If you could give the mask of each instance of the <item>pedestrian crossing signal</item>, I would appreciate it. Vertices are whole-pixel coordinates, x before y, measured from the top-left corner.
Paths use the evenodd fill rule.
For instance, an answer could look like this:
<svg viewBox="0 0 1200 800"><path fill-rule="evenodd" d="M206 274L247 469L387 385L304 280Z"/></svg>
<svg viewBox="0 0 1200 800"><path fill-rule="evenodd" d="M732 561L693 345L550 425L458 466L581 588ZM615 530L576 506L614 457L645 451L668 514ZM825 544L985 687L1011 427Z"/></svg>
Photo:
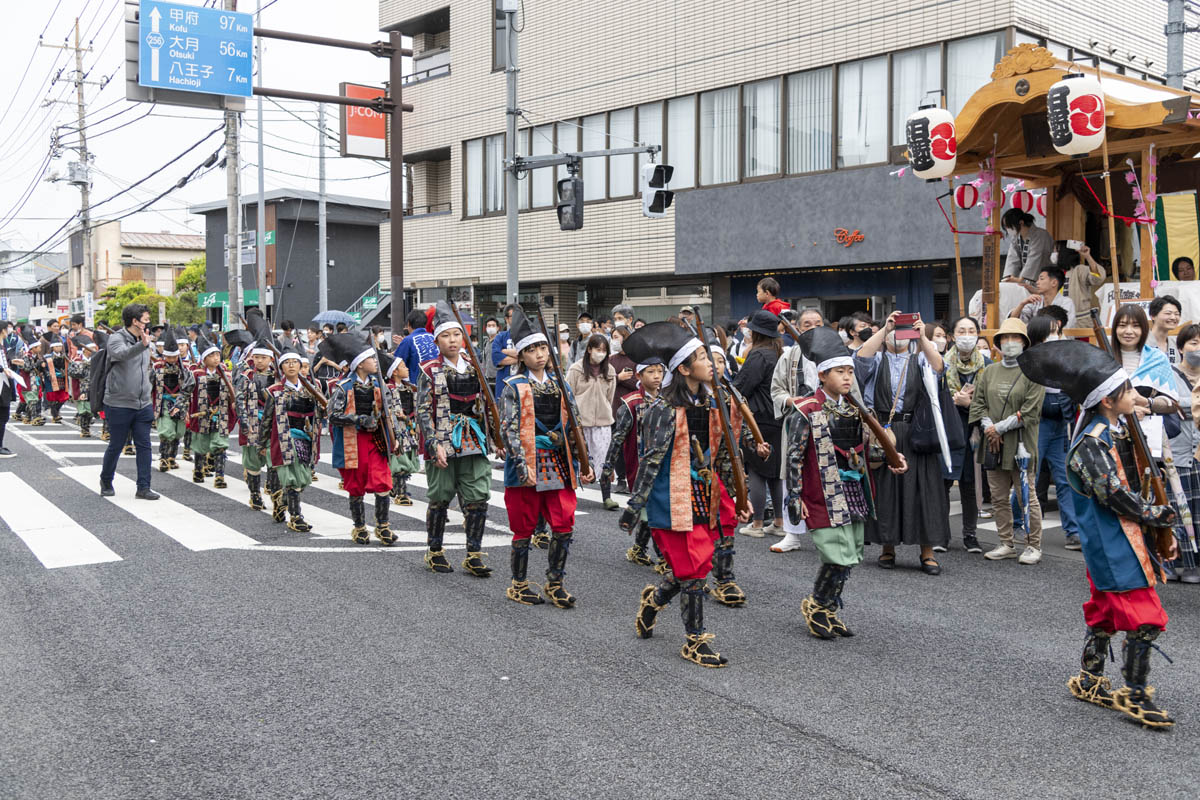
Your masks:
<svg viewBox="0 0 1200 800"><path fill-rule="evenodd" d="M583 180L576 175L557 181L557 190L558 196L557 211L560 229L565 231L582 229L583 225L583 207L584 197Z"/></svg>
<svg viewBox="0 0 1200 800"><path fill-rule="evenodd" d="M640 176L640 188L642 199L642 212L645 217L652 218L662 218L666 216L666 211L672 204L674 192L667 189L673 174L673 167L665 164L647 164L641 167Z"/></svg>

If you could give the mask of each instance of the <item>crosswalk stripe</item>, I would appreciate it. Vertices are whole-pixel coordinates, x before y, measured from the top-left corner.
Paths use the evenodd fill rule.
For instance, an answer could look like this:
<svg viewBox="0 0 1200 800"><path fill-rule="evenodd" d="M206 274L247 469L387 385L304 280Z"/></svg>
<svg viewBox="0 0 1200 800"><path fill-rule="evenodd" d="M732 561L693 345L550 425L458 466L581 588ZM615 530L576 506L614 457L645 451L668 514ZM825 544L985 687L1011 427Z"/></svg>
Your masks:
<svg viewBox="0 0 1200 800"><path fill-rule="evenodd" d="M101 448L106 448L109 443L95 438L82 438L77 436L73 438L56 439L42 438L37 441L43 444L69 444L81 446L89 446Z"/></svg>
<svg viewBox="0 0 1200 800"><path fill-rule="evenodd" d="M258 544L255 540L187 506L163 496L158 501L139 501L134 498L136 483L118 473L114 477L115 498L107 498L122 509L165 534L190 550L197 551L226 548L243 549ZM62 472L93 492L99 494L99 464L59 468Z"/></svg>
<svg viewBox="0 0 1200 800"><path fill-rule="evenodd" d="M0 516L46 568L54 568L120 561L121 557L12 472L0 472L0 495L12 498L19 498L19 502L0 503Z"/></svg>

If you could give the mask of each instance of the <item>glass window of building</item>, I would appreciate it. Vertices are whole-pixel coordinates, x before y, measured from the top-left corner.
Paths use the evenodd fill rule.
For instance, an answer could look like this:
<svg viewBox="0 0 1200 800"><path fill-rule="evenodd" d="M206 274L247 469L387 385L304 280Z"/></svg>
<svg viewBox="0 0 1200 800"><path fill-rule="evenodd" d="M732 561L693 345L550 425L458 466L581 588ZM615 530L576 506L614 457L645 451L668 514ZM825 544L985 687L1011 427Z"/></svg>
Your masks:
<svg viewBox="0 0 1200 800"><path fill-rule="evenodd" d="M582 175L584 182L584 197L585 201L600 200L606 198L606 177L607 157L595 157L582 160ZM606 148L607 137L606 132L606 114L598 114L582 118L581 151L602 150Z"/></svg>
<svg viewBox="0 0 1200 800"><path fill-rule="evenodd" d="M486 203L486 212L496 212L504 209L504 134L498 134L488 137L485 141L485 165L487 178Z"/></svg>
<svg viewBox="0 0 1200 800"><path fill-rule="evenodd" d="M696 106L695 95L672 99L668 102L667 143L666 161L675 168L671 184L672 189L685 189L695 186L695 160L696 156L695 137L696 131L695 110Z"/></svg>
<svg viewBox="0 0 1200 800"><path fill-rule="evenodd" d="M838 166L843 167L886 162L888 141L887 118L887 98L888 76L887 56L843 64L839 69L838 84Z"/></svg>
<svg viewBox="0 0 1200 800"><path fill-rule="evenodd" d="M634 155L609 157L609 197L626 197L634 194ZM609 148L625 148L634 146L634 109L628 108L609 113Z"/></svg>
<svg viewBox="0 0 1200 800"><path fill-rule="evenodd" d="M833 69L828 67L789 76L787 80L787 100L788 134L787 155L788 171L793 174L831 169L832 149L833 105Z"/></svg>
<svg viewBox="0 0 1200 800"><path fill-rule="evenodd" d="M466 142L465 150L464 173L464 181L466 188L466 216L480 216L483 212L484 182L483 159L483 141L477 139Z"/></svg>
<svg viewBox="0 0 1200 800"><path fill-rule="evenodd" d="M942 86L940 45L927 47L896 53L892 57L892 117L893 121L892 144L897 145L906 143L905 128L907 117L923 105L930 104L940 105L940 90Z"/></svg>
<svg viewBox="0 0 1200 800"><path fill-rule="evenodd" d="M498 9L497 4L493 3L493 61L492 70L497 71L505 69L507 65L507 35L505 15Z"/></svg>
<svg viewBox="0 0 1200 800"><path fill-rule="evenodd" d="M561 122L555 125L556 144L557 152L576 152L580 151L579 140L579 129L578 120ZM554 169L555 181L562 180L570 176L566 165L560 165ZM557 202L557 196L554 201Z"/></svg>
<svg viewBox="0 0 1200 800"><path fill-rule="evenodd" d="M781 173L780 156L780 80L776 78L745 85L742 89L745 161L743 175L747 177L774 175Z"/></svg>
<svg viewBox="0 0 1200 800"><path fill-rule="evenodd" d="M956 116L973 93L990 81L992 71L1004 54L1004 35L998 32L947 43L947 105L950 112Z"/></svg>
<svg viewBox="0 0 1200 800"><path fill-rule="evenodd" d="M637 109L637 135L638 143L642 145L663 145L663 106L661 102L640 105ZM643 165L650 163L650 158L648 154L640 154L637 159L637 164L639 172ZM655 163L666 163L664 154L660 151Z"/></svg>
<svg viewBox="0 0 1200 800"><path fill-rule="evenodd" d="M738 87L732 87L702 94L700 102L700 185L711 185L735 182L738 178Z"/></svg>
<svg viewBox="0 0 1200 800"><path fill-rule="evenodd" d="M527 172L523 178L518 181L518 210L524 210L530 208L530 191L531 177L532 173ZM517 147L517 152L521 155L530 155L530 141L531 131L527 129L518 130Z"/></svg>
<svg viewBox="0 0 1200 800"><path fill-rule="evenodd" d="M539 208L554 205L555 201L554 178L554 171L550 167L529 171L532 195L532 207ZM551 155L554 151L554 128L552 124L535 127L532 131L531 148L531 155Z"/></svg>

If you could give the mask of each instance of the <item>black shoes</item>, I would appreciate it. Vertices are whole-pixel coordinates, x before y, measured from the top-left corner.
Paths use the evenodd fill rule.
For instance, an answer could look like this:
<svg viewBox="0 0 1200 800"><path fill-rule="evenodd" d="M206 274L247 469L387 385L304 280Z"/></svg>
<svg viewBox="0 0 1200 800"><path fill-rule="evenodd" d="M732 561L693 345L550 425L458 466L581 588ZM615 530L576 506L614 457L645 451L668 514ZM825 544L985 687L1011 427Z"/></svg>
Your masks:
<svg viewBox="0 0 1200 800"><path fill-rule="evenodd" d="M136 491L135 496L137 499L150 500L156 500L160 498L160 495L149 488L141 488Z"/></svg>
<svg viewBox="0 0 1200 800"><path fill-rule="evenodd" d="M115 495L115 490L111 483L107 484L102 482L100 489L101 489L100 493L102 497L110 497Z"/></svg>
<svg viewBox="0 0 1200 800"><path fill-rule="evenodd" d="M0 447L0 458L12 458L18 455L5 447Z"/></svg>
<svg viewBox="0 0 1200 800"><path fill-rule="evenodd" d="M964 549L969 553L982 553L983 550L975 535L963 535L963 541Z"/></svg>

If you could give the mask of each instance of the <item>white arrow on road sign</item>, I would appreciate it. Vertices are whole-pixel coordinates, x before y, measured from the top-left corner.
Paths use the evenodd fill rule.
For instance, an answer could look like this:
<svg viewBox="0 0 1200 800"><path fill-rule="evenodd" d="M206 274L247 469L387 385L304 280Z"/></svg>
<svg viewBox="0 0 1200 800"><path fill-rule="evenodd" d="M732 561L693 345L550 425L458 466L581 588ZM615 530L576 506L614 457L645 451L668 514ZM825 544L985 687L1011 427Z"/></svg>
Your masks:
<svg viewBox="0 0 1200 800"><path fill-rule="evenodd" d="M147 43L151 49L151 80L155 81L159 80L159 50L164 42L160 32L160 27L161 13L156 5L150 12L151 26L151 32L147 37Z"/></svg>

